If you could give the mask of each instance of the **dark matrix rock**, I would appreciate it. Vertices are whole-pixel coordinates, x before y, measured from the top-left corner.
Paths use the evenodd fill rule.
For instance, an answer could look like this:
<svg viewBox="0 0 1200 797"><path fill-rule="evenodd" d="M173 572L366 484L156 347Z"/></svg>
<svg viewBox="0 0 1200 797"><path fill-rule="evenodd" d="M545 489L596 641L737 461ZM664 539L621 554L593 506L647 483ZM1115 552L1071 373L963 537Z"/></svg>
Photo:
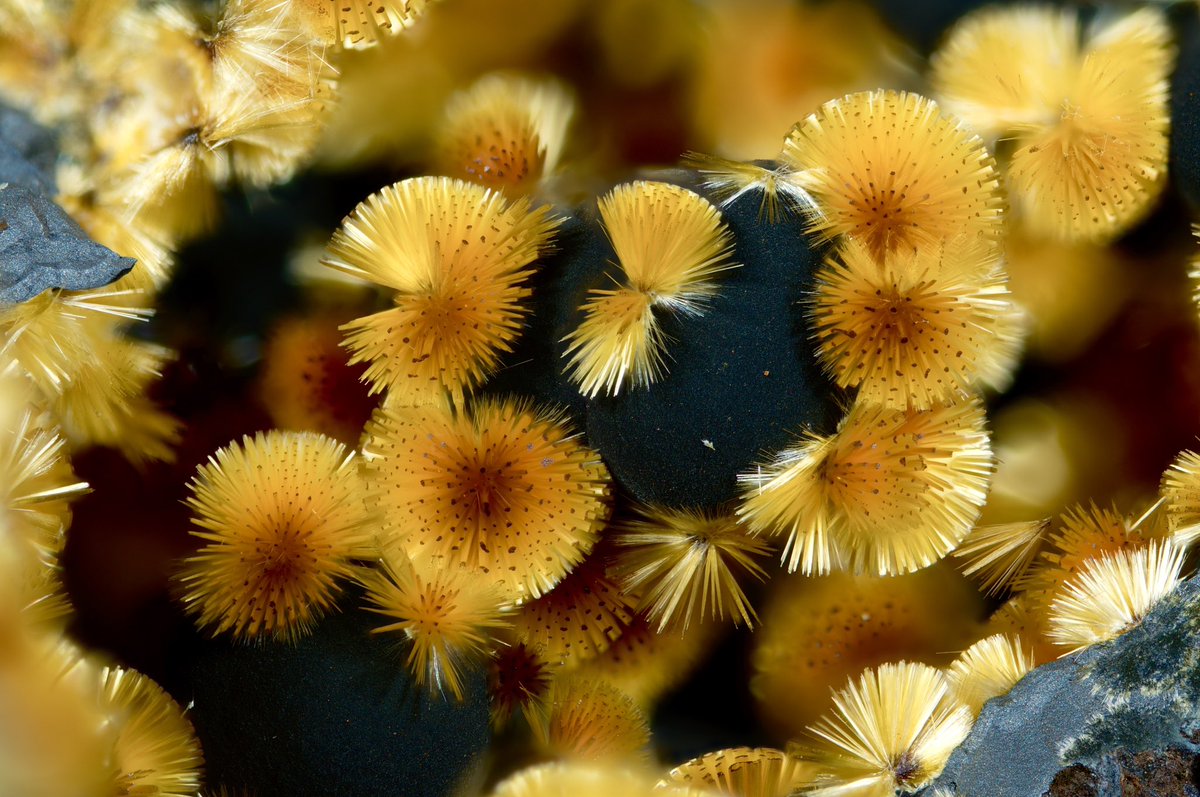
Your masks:
<svg viewBox="0 0 1200 797"><path fill-rule="evenodd" d="M466 679L466 699L462 703L430 694L425 686L418 687L407 673L404 643L396 637L369 633L380 621L364 612L353 610L324 620L313 634L293 644L276 643L257 645L218 644L199 657L193 669L194 708L191 715L204 751L208 783L264 797L444 797L470 776L489 739L489 715L483 671Z"/></svg>
<svg viewBox="0 0 1200 797"><path fill-rule="evenodd" d="M566 409L576 429L582 430L586 400L565 373L567 344L562 340L582 322L584 315L579 309L586 301L588 290L600 284L609 265L616 257L600 225L593 205L589 217L571 215L566 217L554 236L554 250L538 263L530 285L532 292L530 316L512 352L505 356L500 369L484 384L483 393L490 395L512 395L534 399L541 405Z"/></svg>
<svg viewBox="0 0 1200 797"><path fill-rule="evenodd" d="M950 27L966 14L986 5L993 4L991 0L924 0L920 3L905 2L901 0L873 0L873 4L890 27L910 44L923 54L928 54L937 46Z"/></svg>
<svg viewBox="0 0 1200 797"><path fill-rule="evenodd" d="M1169 171L1173 184L1194 211L1200 209L1200 16L1194 6L1188 6L1189 15L1178 25L1178 54L1176 70L1172 78L1170 101L1171 117Z"/></svg>
<svg viewBox="0 0 1200 797"><path fill-rule="evenodd" d="M1033 670L1007 695L988 702L969 736L951 757L943 773L924 794L1000 797L1039 797L1044 794L1093 794L1103 797L1131 794L1134 782L1141 785L1144 794L1187 795L1194 784L1191 767L1200 746L1200 578L1185 582L1138 626L1112 642L1096 646ZM1186 786L1183 791L1157 791L1167 783Z"/></svg>
<svg viewBox="0 0 1200 797"><path fill-rule="evenodd" d="M668 338L665 375L648 388L624 389L615 397L600 396L587 404L587 431L590 444L600 451L616 480L641 501L675 507L716 507L737 495L737 475L795 441L796 435L807 429L830 432L838 416L833 389L816 362L802 304L811 288L813 274L822 256L803 230L803 219L787 215L773 224L759 217L761 194L753 191L732 204L724 214L735 238L734 260L742 265L719 275L720 292L703 316L660 315Z"/></svg>

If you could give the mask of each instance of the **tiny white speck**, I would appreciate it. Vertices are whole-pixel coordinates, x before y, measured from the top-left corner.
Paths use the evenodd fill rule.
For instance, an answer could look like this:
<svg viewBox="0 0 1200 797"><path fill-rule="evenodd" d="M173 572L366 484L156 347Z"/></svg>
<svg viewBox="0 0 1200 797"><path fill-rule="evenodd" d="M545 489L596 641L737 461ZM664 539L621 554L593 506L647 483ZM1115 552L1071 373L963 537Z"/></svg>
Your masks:
<svg viewBox="0 0 1200 797"><path fill-rule="evenodd" d="M711 450L715 451L715 446L710 440L706 439L701 439L701 442L703 445Z"/></svg>

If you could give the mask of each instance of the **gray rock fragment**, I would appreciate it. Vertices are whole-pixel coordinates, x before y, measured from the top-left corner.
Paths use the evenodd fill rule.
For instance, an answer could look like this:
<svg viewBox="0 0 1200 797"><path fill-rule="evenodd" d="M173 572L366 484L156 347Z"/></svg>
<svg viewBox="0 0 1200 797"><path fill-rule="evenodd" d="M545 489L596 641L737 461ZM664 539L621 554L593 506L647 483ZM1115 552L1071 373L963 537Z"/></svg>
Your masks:
<svg viewBox="0 0 1200 797"><path fill-rule="evenodd" d="M19 112L0 106L0 305L23 302L50 288L81 290L107 285L129 271L135 263L92 241L73 219L55 203L53 135Z"/></svg>
<svg viewBox="0 0 1200 797"><path fill-rule="evenodd" d="M86 233L60 208L42 193L30 188L10 183L0 183L0 303L16 303L25 301L50 288L84 290L108 284L129 271L135 263L90 240Z"/></svg>
<svg viewBox="0 0 1200 797"><path fill-rule="evenodd" d="M1125 771L1113 763L1144 752L1193 756L1200 751L1200 579L1187 580L1137 627L1112 642L1096 646L1033 670L1008 694L987 703L969 736L951 757L940 777L924 793L965 797L1038 797L1048 793L1059 771L1078 765L1092 776L1098 794L1110 793L1105 784L1122 782L1115 774Z"/></svg>
<svg viewBox="0 0 1200 797"><path fill-rule="evenodd" d="M24 113L0 104L0 181L40 189L43 193L52 194L56 191L55 170L57 155L57 140L53 132L37 123Z"/></svg>

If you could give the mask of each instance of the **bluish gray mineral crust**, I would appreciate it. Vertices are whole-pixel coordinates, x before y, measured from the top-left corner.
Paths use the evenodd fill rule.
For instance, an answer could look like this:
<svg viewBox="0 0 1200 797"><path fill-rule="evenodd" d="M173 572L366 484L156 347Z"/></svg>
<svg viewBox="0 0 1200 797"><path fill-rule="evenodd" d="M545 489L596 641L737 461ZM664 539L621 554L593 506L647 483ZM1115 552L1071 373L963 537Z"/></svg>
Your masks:
<svg viewBox="0 0 1200 797"><path fill-rule="evenodd" d="M1049 791L1057 772L1077 764L1092 771L1097 797L1122 794L1122 774L1113 764L1113 755L1176 750L1195 755L1200 749L1200 604L1200 579L1186 581L1138 626L1112 642L1096 646L1033 670L1008 693L986 704L970 735L951 757L940 777L923 794L968 797L1039 797Z"/></svg>
<svg viewBox="0 0 1200 797"><path fill-rule="evenodd" d="M91 240L73 219L54 202L53 135L16 111L0 105L0 305L23 302L50 288L81 290L99 287L114 281L132 268L135 261L120 256Z"/></svg>

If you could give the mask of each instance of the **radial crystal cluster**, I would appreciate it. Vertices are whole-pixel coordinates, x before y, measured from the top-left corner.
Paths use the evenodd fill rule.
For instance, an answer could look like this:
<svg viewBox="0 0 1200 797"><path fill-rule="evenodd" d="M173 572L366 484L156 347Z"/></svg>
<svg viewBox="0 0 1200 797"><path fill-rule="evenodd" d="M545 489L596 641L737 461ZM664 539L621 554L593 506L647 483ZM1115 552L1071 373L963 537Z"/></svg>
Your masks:
<svg viewBox="0 0 1200 797"><path fill-rule="evenodd" d="M853 94L824 104L821 109L795 126L784 144L782 159L794 172L790 179L812 196L818 210L810 215L810 228L828 238L848 235L858 239L877 260L890 252L935 249L944 241L963 234L998 240L1002 222L1000 189L993 162L981 140L958 121L942 113L935 102L915 94L880 90Z"/></svg>
<svg viewBox="0 0 1200 797"><path fill-rule="evenodd" d="M162 347L127 337L115 329L113 333L98 340L88 359L79 366L70 384L50 402L51 409L68 437L78 444L103 445L118 449L132 462L173 461L175 447L181 439L181 422L157 407L147 392L159 378L166 363L174 357L174 353Z"/></svg>
<svg viewBox="0 0 1200 797"><path fill-rule="evenodd" d="M355 560L370 557L370 524L355 455L333 440L314 433L270 431L223 448L198 468L186 503L193 510L194 535L207 543L188 562L182 577L185 605L203 626L218 634L227 632L240 639L267 637L292 640L306 633L320 617L330 611L341 588L339 581L353 575Z"/></svg>
<svg viewBox="0 0 1200 797"><path fill-rule="evenodd" d="M460 702L464 697L463 678L466 669L480 665L494 645L494 634L507 624L502 615L504 600L492 584L480 580L468 571L442 567L430 560L412 561L395 545L383 552L378 569L369 571L362 578L371 610L392 621L375 629L376 633L400 632L410 644L407 663L418 685L427 684L431 692L451 695Z"/></svg>
<svg viewBox="0 0 1200 797"><path fill-rule="evenodd" d="M616 187L598 202L601 218L617 258L620 274L614 277L616 288L594 288L582 308L585 320L566 338L570 375L585 396L617 395L623 387L647 387L657 381L666 369L667 337L655 312L701 315L718 291L717 275L737 265L730 260L734 239L716 207L688 189L661 182L636 181Z"/></svg>
<svg viewBox="0 0 1200 797"><path fill-rule="evenodd" d="M689 153L684 161L704 176L704 188L719 199L721 208L727 207L744 195L755 192L762 193L758 219L772 224L803 211L815 211L815 205L812 196L792 180L793 172L786 164L769 167L755 163L738 161L697 153Z"/></svg>
<svg viewBox="0 0 1200 797"><path fill-rule="evenodd" d="M813 774L811 766L777 749L740 747L715 751L688 761L674 768L659 785L691 786L737 797L789 797L809 782Z"/></svg>
<svg viewBox="0 0 1200 797"><path fill-rule="evenodd" d="M1200 453L1182 451L1147 500L1145 467L1185 430L1200 381L1172 370L1200 345L1200 253L1190 265L1194 306L1182 297L1180 200L1200 206L1200 5L1168 0L1116 4L958 2L957 23L879 0L0 0L0 797L250 797L431 792L470 797L950 797L994 797L951 769L1001 712L1022 713L1038 732L1036 664L1130 633L1082 660L1130 648L1199 585L1179 586L1200 531ZM66 633L76 597L82 626L124 628L167 587L205 642L177 650L152 632L129 650L168 669L186 708L138 672L93 661ZM1049 518L1092 488L1152 506L1142 514L1084 504ZM682 706L712 746L672 733ZM1069 765L1073 741L1023 739ZM729 734L790 742L786 749L734 747ZM1180 703L1167 678L1140 696ZM1147 724L1117 696L1103 706ZM172 509L191 533L171 538ZM994 450L987 409L999 412Z"/></svg>
<svg viewBox="0 0 1200 797"><path fill-rule="evenodd" d="M1191 289L1191 293L1193 305L1200 309L1200 253L1194 253L1189 263L1188 276ZM1191 229L1193 238L1200 240L1200 224L1193 224Z"/></svg>
<svg viewBox="0 0 1200 797"><path fill-rule="evenodd" d="M116 774L115 795L153 794L165 797L193 797L199 790L203 760L199 742L191 725L180 706L153 681L137 672L118 668L107 668L100 673L100 702L107 722L115 731L113 763Z"/></svg>
<svg viewBox="0 0 1200 797"><path fill-rule="evenodd" d="M375 403L358 379L362 366L352 367L346 365L347 354L340 344L341 336L334 316L321 316L287 319L278 324L267 340L263 351L259 394L275 425L284 429L318 431L349 445L357 444Z"/></svg>
<svg viewBox="0 0 1200 797"><path fill-rule="evenodd" d="M87 492L89 485L77 479L66 456L64 439L27 400L32 392L27 380L12 373L0 377L0 390L6 393L0 403L0 647L4 646L3 628L47 627L69 614L71 607L62 585L59 562L71 517L70 502Z"/></svg>
<svg viewBox="0 0 1200 797"><path fill-rule="evenodd" d="M520 709L530 727L537 727L539 723L544 723L544 704L550 684L550 678L553 668L546 664L527 643L517 643L500 646L489 666L489 689L492 725L497 729L504 728L516 709Z"/></svg>
<svg viewBox="0 0 1200 797"><path fill-rule="evenodd" d="M363 201L346 219L331 239L326 265L393 290L395 307L348 323L346 345L353 354L350 363L368 362L365 376L374 392L389 390L389 398L402 403L421 403L448 394L459 401L497 367L501 355L510 349L522 326L532 264L547 247L557 222L545 207L532 209L525 199L510 203L501 194L478 185L448 178L418 177L387 186Z"/></svg>
<svg viewBox="0 0 1200 797"><path fill-rule="evenodd" d="M326 44L337 44L350 49L364 49L376 46L412 26L432 0L290 0L294 13L309 33Z"/></svg>
<svg viewBox="0 0 1200 797"><path fill-rule="evenodd" d="M830 691L868 667L901 659L942 667L951 663L954 651L963 649L978 637L978 619L984 611L983 600L969 582L944 563L909 574L888 578L837 573L818 578L779 577L762 610L762 623L752 640L750 689L760 716L777 737L796 737L827 708Z"/></svg>
<svg viewBox="0 0 1200 797"><path fill-rule="evenodd" d="M1169 75L1175 60L1170 28L1162 11L1146 7L1123 15L1104 16L1081 38L1076 13L1048 5L1040 7L991 7L969 15L955 27L935 57L932 78L935 92L951 110L986 134L1014 138L1007 174L1011 200L1023 223L1042 236L1071 240L1109 240L1143 217L1165 184L1169 122Z"/></svg>
<svg viewBox="0 0 1200 797"><path fill-rule="evenodd" d="M1075 65L1079 56L1079 20L1073 10L1045 5L992 7L983 12L967 16L931 58L931 80L945 109L968 121L981 135L993 140L1003 132L1017 127L1044 123L1057 109L1070 88L1071 72L1063 65Z"/></svg>
<svg viewBox="0 0 1200 797"><path fill-rule="evenodd" d="M1186 550L1172 543L1155 541L1144 547L1114 552L1086 562L1079 573L1068 582L1050 607L1049 634L1053 642L1076 650L1117 637L1139 622L1160 601L1172 592L1179 582Z"/></svg>
<svg viewBox="0 0 1200 797"><path fill-rule="evenodd" d="M755 533L788 536L782 556L790 571L800 570L807 575L829 573L834 567L886 576L909 572L928 566L953 550L973 526L984 502L993 462L983 409L976 399L960 404L936 406L928 410L897 410L857 403L831 437L811 436L758 470L739 477L744 486L740 515Z"/></svg>
<svg viewBox="0 0 1200 797"><path fill-rule="evenodd" d="M862 241L850 238L819 274L811 310L820 356L828 372L841 387L858 387L860 398L882 406L927 408L936 403L952 400L982 385L1005 384L1020 352L1015 309L1009 299L1006 280L995 245L982 239L961 236L940 244L915 250L903 248L876 258Z"/></svg>
<svg viewBox="0 0 1200 797"><path fill-rule="evenodd" d="M107 287L109 291L130 292L123 297L113 296L114 300L136 306L139 301L145 302L166 285L174 269L174 259L165 242L150 232L128 222L119 208L97 196L95 186L80 168L61 165L55 172L59 190L55 200L83 229L93 241L103 245L120 255L136 260L134 268L116 282Z"/></svg>
<svg viewBox="0 0 1200 797"><path fill-rule="evenodd" d="M439 172L503 191L512 196L523 196L533 192L558 169L569 127L575 113L575 101L566 86L554 80L529 78L505 74L494 74L483 77L464 92L453 98L447 110L447 117L439 132L436 163Z"/></svg>
<svg viewBox="0 0 1200 797"><path fill-rule="evenodd" d="M693 792L655 788L655 781L638 769L613 765L608 762L568 761L542 764L520 770L501 781L489 797L612 797L617 794L626 797L695 797Z"/></svg>
<svg viewBox="0 0 1200 797"><path fill-rule="evenodd" d="M813 795L860 795L864 797L886 797L898 791L912 792L926 785L940 773L952 751L964 740L972 724L969 710L949 697L947 682L939 671L922 664L901 662L867 670L834 695L834 710L814 726L811 731L826 743L818 750L800 750L803 758L815 761L821 769Z"/></svg>
<svg viewBox="0 0 1200 797"><path fill-rule="evenodd" d="M333 101L333 72L325 58L325 45L300 34L294 14L307 0L228 0L214 34L205 42L212 59L212 96L206 100L211 111L200 137L212 150L228 146L231 173L248 184L263 186L286 179L314 149ZM338 0L339 7L358 0Z"/></svg>
<svg viewBox="0 0 1200 797"><path fill-rule="evenodd" d="M97 196L161 240L174 243L212 228L218 213L217 190L235 179L260 187L288 178L309 157L330 110L335 75L325 58L325 46L300 29L291 0L231 0L206 10L176 5L102 4L87 24L106 29L105 43L80 61L86 68L74 71L91 103L82 112Z"/></svg>
<svg viewBox="0 0 1200 797"><path fill-rule="evenodd" d="M616 569L630 591L642 596L642 607L662 632L672 625L681 625L685 631L689 624L708 615L714 618L732 617L734 623L753 625L756 615L739 582L743 577L765 580L766 574L756 560L770 552L769 544L754 537L732 517L712 517L697 511L645 508L638 519L627 522L620 527L614 543L622 549Z"/></svg>
<svg viewBox="0 0 1200 797"><path fill-rule="evenodd" d="M1025 577L1018 581L1018 585L1033 602L1032 608L1043 617L1051 604L1061 596L1068 583L1075 579L1089 563L1104 556L1143 548L1154 542L1165 542L1171 535L1168 527L1154 512L1140 518L1127 517L1115 508L1104 508L1094 505L1072 507L1060 517L1057 529L1050 533L1045 549L1040 552Z"/></svg>
<svg viewBox="0 0 1200 797"><path fill-rule="evenodd" d="M954 552L954 556L963 561L962 572L967 575L976 577L987 592L994 595L1012 587L1024 578L1046 539L1050 522L1049 518L1030 521L999 524L978 525L972 530Z"/></svg>
<svg viewBox="0 0 1200 797"><path fill-rule="evenodd" d="M11 557L20 562L36 560L52 564L61 550L70 515L68 502L87 491L87 484L76 479L65 456L64 441L56 430L41 423L34 409L27 406L16 411L14 418L0 417L0 421L16 421L13 426L0 430L0 547L0 561L7 561ZM0 380L0 387L11 389L18 386L8 380Z"/></svg>
<svg viewBox="0 0 1200 797"><path fill-rule="evenodd" d="M76 381L87 363L92 362L94 351L125 343L117 326L118 322L146 320L153 312L142 306L129 306L130 301L145 298L134 291L100 289L91 291L70 291L48 290L26 302L0 307L0 333L4 333L0 355L17 363L46 397L54 397L62 394ZM121 378L119 372L106 378Z"/></svg>
<svg viewBox="0 0 1200 797"><path fill-rule="evenodd" d="M953 696L970 709L973 715L978 715L984 703L994 697L1005 694L1035 666L1031 654L1022 644L1020 638L1004 634L994 634L974 644L960 655L945 671Z"/></svg>
<svg viewBox="0 0 1200 797"><path fill-rule="evenodd" d="M554 681L548 699L548 711L543 743L547 750L564 757L588 759L639 758L650 739L648 719L631 699L614 686L603 681L586 681L578 678L566 677Z"/></svg>
<svg viewBox="0 0 1200 797"><path fill-rule="evenodd" d="M607 558L598 550L572 570L560 583L547 593L523 605L514 620L517 637L541 659L551 665L573 668L604 653L614 641L620 639L627 625L633 621L636 599L608 575Z"/></svg>
<svg viewBox="0 0 1200 797"><path fill-rule="evenodd" d="M685 632L671 631L659 633L643 612L622 626L619 636L608 645L607 649L584 662L580 668L581 677L604 680L616 686L648 711L667 693L687 680L721 638L722 625L710 620L690 626Z"/></svg>
<svg viewBox="0 0 1200 797"><path fill-rule="evenodd" d="M1183 545L1189 545L1200 538L1200 455L1191 451L1183 451L1175 459L1162 477L1160 491L1165 501L1165 509L1176 541Z"/></svg>
<svg viewBox="0 0 1200 797"><path fill-rule="evenodd" d="M1132 518L1126 516L1115 507L1101 507L1093 503L1088 506L1078 505L1067 510L1060 518L1059 527L1050 536L1051 546L1040 557L1043 561L1065 571L1074 572L1087 560L1109 553L1143 544L1151 539L1150 535L1157 531L1157 527L1139 524Z"/></svg>
<svg viewBox="0 0 1200 797"><path fill-rule="evenodd" d="M117 735L102 699L98 699L99 680L96 668L67 640L46 635L16 637L5 634L0 639L5 654L0 659L0 736L0 793L28 797L61 797L66 794L88 797L107 797L123 793L117 780L122 774L114 757Z"/></svg>
<svg viewBox="0 0 1200 797"><path fill-rule="evenodd" d="M598 456L572 434L561 417L514 400L481 400L467 411L435 406L384 409L368 427L366 444L374 503L379 507L389 534L400 537L411 557L436 557L447 566L466 568L497 584L506 596L515 600L538 596L552 587L589 552L607 515L608 473Z"/></svg>
<svg viewBox="0 0 1200 797"><path fill-rule="evenodd" d="M1000 634L1021 639L1036 666L1055 660L1063 654L1063 649L1055 645L1047 637L1047 624L1043 613L1036 610L1032 596L1023 592L1019 592L1008 600L990 616L986 625L986 632L990 635Z"/></svg>

